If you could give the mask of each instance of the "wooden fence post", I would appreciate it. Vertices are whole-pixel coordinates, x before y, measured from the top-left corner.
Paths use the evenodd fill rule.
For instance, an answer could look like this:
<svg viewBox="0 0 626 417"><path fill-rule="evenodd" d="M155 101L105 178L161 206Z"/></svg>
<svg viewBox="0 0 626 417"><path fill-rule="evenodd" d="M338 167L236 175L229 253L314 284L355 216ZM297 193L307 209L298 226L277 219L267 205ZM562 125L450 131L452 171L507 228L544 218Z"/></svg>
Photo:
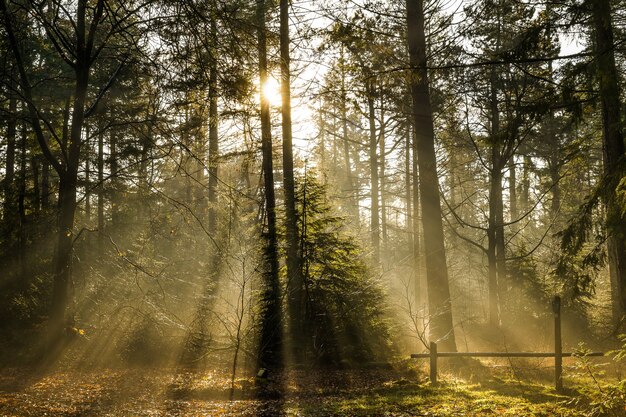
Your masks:
<svg viewBox="0 0 626 417"><path fill-rule="evenodd" d="M431 341L430 344L430 380L433 385L437 384L437 345L436 343Z"/></svg>
<svg viewBox="0 0 626 417"><path fill-rule="evenodd" d="M561 392L563 390L562 371L562 349L561 326L561 299L559 296L555 296L552 304L554 315L554 327L555 359L555 388L557 392Z"/></svg>

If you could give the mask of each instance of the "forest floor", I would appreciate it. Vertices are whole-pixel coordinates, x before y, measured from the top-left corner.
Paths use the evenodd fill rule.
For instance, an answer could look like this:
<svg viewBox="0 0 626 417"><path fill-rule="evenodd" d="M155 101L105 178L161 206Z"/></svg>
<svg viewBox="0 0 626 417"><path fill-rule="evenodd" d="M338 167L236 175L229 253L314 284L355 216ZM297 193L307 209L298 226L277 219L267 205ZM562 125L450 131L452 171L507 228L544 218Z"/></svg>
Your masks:
<svg viewBox="0 0 626 417"><path fill-rule="evenodd" d="M623 400L603 380L566 378L565 383L569 388L564 394L557 394L551 386L547 367L539 377L497 368L490 368L488 377L466 372L443 375L439 386L432 386L422 372L383 369L337 370L296 370L275 374L265 384L264 394L260 396L252 378L236 379L233 400L229 400L231 383L228 372L155 369L48 370L44 372L26 368L0 368L0 416L311 416L481 416L496 415L519 416L581 416L600 415L617 416L626 415Z"/></svg>

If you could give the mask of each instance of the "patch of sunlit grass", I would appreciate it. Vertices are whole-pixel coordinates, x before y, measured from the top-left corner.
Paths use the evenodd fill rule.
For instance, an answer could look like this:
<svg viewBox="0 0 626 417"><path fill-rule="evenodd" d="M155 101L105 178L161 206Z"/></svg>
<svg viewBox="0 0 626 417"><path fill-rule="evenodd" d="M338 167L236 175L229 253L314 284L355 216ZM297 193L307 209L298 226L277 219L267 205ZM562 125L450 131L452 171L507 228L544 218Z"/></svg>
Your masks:
<svg viewBox="0 0 626 417"><path fill-rule="evenodd" d="M486 386L476 383L470 384L458 380L438 386L422 385L415 383L387 384L383 387L360 395L344 397L329 397L320 403L304 405L305 415L312 416L335 415L356 416L387 415L480 416L484 415L523 416L549 416L553 415L570 416L586 416L585 411L572 407L566 400L569 398L553 394L547 386L536 384L526 384L522 387L505 384L501 386Z"/></svg>

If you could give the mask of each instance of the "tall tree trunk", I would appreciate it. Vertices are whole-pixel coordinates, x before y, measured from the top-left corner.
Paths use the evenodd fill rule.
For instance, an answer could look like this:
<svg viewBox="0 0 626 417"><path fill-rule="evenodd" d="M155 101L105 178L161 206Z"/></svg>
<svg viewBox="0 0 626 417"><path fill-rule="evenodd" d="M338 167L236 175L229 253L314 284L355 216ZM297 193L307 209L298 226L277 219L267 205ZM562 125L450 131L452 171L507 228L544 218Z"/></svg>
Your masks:
<svg viewBox="0 0 626 417"><path fill-rule="evenodd" d="M218 138L218 105L217 82L217 58L213 50L210 57L209 80L209 143L208 196L209 209L208 218L208 230L210 234L215 235L217 231L217 196L218 174L219 147ZM217 33L215 18L211 18L211 33L212 41L216 41Z"/></svg>
<svg viewBox="0 0 626 417"><path fill-rule="evenodd" d="M350 205L357 224L359 219L359 214L358 203L355 197L355 189L351 165L350 148L348 133L347 106L347 94L345 84L345 77L346 75L344 59L344 48L342 44L340 51L341 89L340 105L342 129L343 148L346 180L345 178L347 195L350 197L347 200L349 205Z"/></svg>
<svg viewBox="0 0 626 417"><path fill-rule="evenodd" d="M77 180L80 156L81 137L84 120L85 103L89 74L89 68L85 52L79 41L78 52L83 58L78 60L76 67L76 83L68 148L68 159L66 169L59 174L59 202L58 233L55 274L51 315L52 330L59 333L64 325L73 323L73 313L66 311L69 305L71 280L71 271L74 231L74 221L76 206ZM85 16L84 3L80 2L78 7L79 33L83 33L84 40L85 22Z"/></svg>
<svg viewBox="0 0 626 417"><path fill-rule="evenodd" d="M613 317L616 324L621 322L626 312L626 226L616 194L616 188L625 173L624 164L624 138L621 123L621 106L617 67L615 62L611 7L611 2L604 0L591 0L595 41L595 54L600 97L602 106L603 138L604 144L604 172L608 179L606 194L606 206L607 226L610 232L608 243L609 270L611 279L612 293Z"/></svg>
<svg viewBox="0 0 626 417"><path fill-rule="evenodd" d="M509 202L510 220L513 221L517 220L519 215L518 211L517 200L517 192L516 187L517 183L516 168L515 160L514 156L510 156L508 163L508 172L509 170L508 184Z"/></svg>
<svg viewBox="0 0 626 417"><path fill-rule="evenodd" d="M17 99L12 89L14 86L12 81L9 92L9 102L7 118L7 128L6 132L7 142L4 187L4 217L7 227L12 228L13 220L16 212L15 207L15 168L17 113Z"/></svg>
<svg viewBox="0 0 626 417"><path fill-rule="evenodd" d="M26 277L26 263L25 259L26 249L26 224L27 220L26 213L27 174L27 142L28 132L26 124L22 124L21 128L20 147L20 165L19 176L18 199L19 227L19 263L21 282L24 282Z"/></svg>
<svg viewBox="0 0 626 417"><path fill-rule="evenodd" d="M31 166L33 178L32 182L33 186L31 197L31 209L33 212L38 214L40 211L41 205L40 207L41 200L40 185L39 180L40 172L39 161L39 157L35 155L31 155Z"/></svg>
<svg viewBox="0 0 626 417"><path fill-rule="evenodd" d="M557 136L554 131L554 111L550 108L548 115L548 128L547 137L550 149L550 153L548 161L548 167L550 175L552 191L552 199L550 207L550 217L557 226L558 231L558 221L561 202L560 173L560 155L561 151Z"/></svg>
<svg viewBox="0 0 626 417"><path fill-rule="evenodd" d="M424 20L423 0L406 0L407 13L408 43L411 68L413 73L411 79L411 93L413 105L414 123L417 129L416 135L420 182L420 190L428 288L429 308L431 318L430 331L431 339L438 340L443 350L456 351L456 346L452 315L452 307L450 295L439 190L434 140L434 127L428 80Z"/></svg>
<svg viewBox="0 0 626 417"><path fill-rule="evenodd" d="M50 206L50 196L51 192L50 189L50 164L46 158L42 158L42 168L41 191L41 204L42 210L46 211Z"/></svg>
<svg viewBox="0 0 626 417"><path fill-rule="evenodd" d="M85 196L85 219L88 224L91 219L91 183L90 179L91 173L91 163L90 165L91 149L90 141L89 137L90 133L88 126L85 126L85 178L84 182Z"/></svg>
<svg viewBox="0 0 626 417"><path fill-rule="evenodd" d="M555 112L551 105L548 111L547 126L547 138L549 146L548 167L550 175L552 191L552 199L550 209L550 217L556 226L556 231L560 230L560 225L558 221L561 202L560 176L561 152L559 140L555 128ZM551 38L552 34L553 20L553 7L548 3L546 8L548 22L547 37ZM554 78L553 62L549 60L548 65L548 79L552 82Z"/></svg>
<svg viewBox="0 0 626 417"><path fill-rule="evenodd" d="M530 206L530 178L532 165L532 161L529 155L524 155L523 162L523 167L521 185L521 190L519 202L519 205L524 212L527 212Z"/></svg>
<svg viewBox="0 0 626 417"><path fill-rule="evenodd" d="M504 257L503 208L502 171L507 162L502 160L500 116L498 105L497 77L495 68L491 68L490 95L491 129L490 135L491 159L489 197L489 211L487 237L488 241L488 249L487 253L488 261L489 321L492 326L500 326L500 298L501 288L504 284Z"/></svg>
<svg viewBox="0 0 626 417"><path fill-rule="evenodd" d="M410 123L409 123L406 130L404 154L405 158L404 162L405 180L405 221L409 253L411 257L413 254L413 235L412 202L411 169L411 131L412 127Z"/></svg>
<svg viewBox="0 0 626 417"><path fill-rule="evenodd" d="M381 228L383 247L384 248L387 242L388 237L387 228L386 186L385 182L386 168L385 162L386 160L385 156L386 152L385 137L385 128L386 128L384 119L385 115L382 93L381 94L381 119L378 146L379 144L380 164L379 162L380 170L379 178L380 186L380 204Z"/></svg>
<svg viewBox="0 0 626 417"><path fill-rule="evenodd" d="M290 82L290 52L289 23L289 0L280 0L280 57L282 106L281 106L283 150L283 177L285 201L287 261L287 277L288 305L290 321L290 331L293 338L293 357L296 362L300 362L304 358L302 357L304 342L303 338L304 298L304 285L301 270L301 261L299 253L299 246L298 229L295 196L294 167L292 141L291 101Z"/></svg>
<svg viewBox="0 0 626 417"><path fill-rule="evenodd" d="M119 227L120 214L119 205L120 200L118 195L119 191L118 174L119 167L118 160L118 149L119 133L116 128L110 128L109 157L109 181L110 187L108 187L108 197L111 204L111 225L113 229Z"/></svg>
<svg viewBox="0 0 626 417"><path fill-rule="evenodd" d="M261 101L260 105L262 149L265 203L267 227L265 253L267 268L264 274L264 281L262 297L263 307L261 327L259 365L266 367L278 367L282 365L282 345L280 311L280 296L278 250L276 226L276 209L272 149L270 104L267 97L261 94ZM256 10L260 85L264 86L267 81L267 47L265 18L266 10L265 0L257 0L257 6Z"/></svg>
<svg viewBox="0 0 626 417"><path fill-rule="evenodd" d="M97 215L98 241L99 251L101 252L103 248L104 234L105 230L104 207L104 152L104 128L103 123L99 123L97 136L98 140L97 167L97 176L98 180L97 195Z"/></svg>
<svg viewBox="0 0 626 417"><path fill-rule="evenodd" d="M370 223L371 241L373 249L373 264L377 266L380 261L380 232L379 197L379 180L376 127L375 114L375 78L369 78L366 82L366 91L368 107L369 139L369 159L370 181L371 212Z"/></svg>
<svg viewBox="0 0 626 417"><path fill-rule="evenodd" d="M498 229L498 210L497 205L501 205L502 191L502 187L501 183L502 179L501 171L499 168L499 153L495 144L492 144L492 165L490 175L489 198L489 213L487 231L488 246L487 249L488 271L488 279L489 323L493 326L499 326L500 322L499 284L498 267L497 247Z"/></svg>
<svg viewBox="0 0 626 417"><path fill-rule="evenodd" d="M418 147L415 127L412 122L409 127L410 133L412 137L411 143L412 149L412 195L413 199L412 204L413 247L412 260L413 258L413 276L415 301L418 307L422 305L424 297L422 296L421 281L422 277L421 270L422 266L421 259L421 252L420 215L419 211L420 205L420 196L418 156Z"/></svg>
<svg viewBox="0 0 626 417"><path fill-rule="evenodd" d="M319 147L320 151L320 165L323 183L327 185L327 180L328 168L326 158L326 126L325 115L323 109L323 105L324 104L320 103L320 107L318 112L319 118L318 122L319 124L320 143Z"/></svg>

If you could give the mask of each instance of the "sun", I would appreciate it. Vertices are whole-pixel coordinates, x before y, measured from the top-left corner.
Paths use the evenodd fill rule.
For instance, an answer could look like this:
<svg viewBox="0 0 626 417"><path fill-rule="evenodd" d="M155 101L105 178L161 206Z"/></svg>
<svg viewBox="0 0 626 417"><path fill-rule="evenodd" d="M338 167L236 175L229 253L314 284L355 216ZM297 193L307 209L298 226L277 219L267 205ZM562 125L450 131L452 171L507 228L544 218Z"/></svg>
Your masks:
<svg viewBox="0 0 626 417"><path fill-rule="evenodd" d="M274 107L280 107L282 103L280 88L280 83L276 79L272 77L268 77L268 78L262 87L262 93L264 97L268 100L270 105Z"/></svg>

